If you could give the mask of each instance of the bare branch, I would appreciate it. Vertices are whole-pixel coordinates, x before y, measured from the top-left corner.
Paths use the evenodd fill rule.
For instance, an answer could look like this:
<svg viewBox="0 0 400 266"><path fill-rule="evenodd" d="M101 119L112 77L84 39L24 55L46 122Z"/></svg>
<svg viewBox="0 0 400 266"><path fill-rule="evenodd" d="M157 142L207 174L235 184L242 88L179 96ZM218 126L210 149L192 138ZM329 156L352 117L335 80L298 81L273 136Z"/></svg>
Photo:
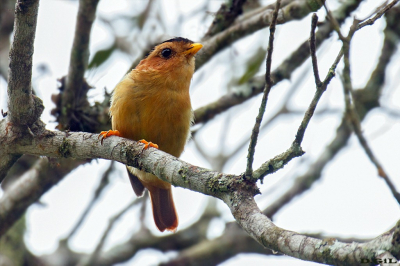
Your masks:
<svg viewBox="0 0 400 266"><path fill-rule="evenodd" d="M285 230L274 225L269 218L261 213L256 204L253 197L242 191L243 192L235 192L231 194L227 194L228 197L223 199L225 203L229 206L234 217L239 224L251 237L264 246L287 255L305 260L334 265L360 265L361 259L370 259L375 258L386 250L395 256L399 256L399 250L400 246L399 239L400 221L389 231L366 243L345 243L341 242L336 239L326 239L322 240L310 237L294 232Z"/></svg>
<svg viewBox="0 0 400 266"><path fill-rule="evenodd" d="M0 152L0 158L1 156L0 165L0 182L2 182L6 176L8 172L8 171L20 157L22 155L11 155Z"/></svg>
<svg viewBox="0 0 400 266"><path fill-rule="evenodd" d="M329 70L323 83L320 83L320 85L316 84L316 91L313 98L311 103L308 108L299 127L295 137L294 144L300 146L302 142L306 129L314 113L318 103L320 99L325 91L331 80L335 75L335 71L338 63L340 60L342 56L342 52L340 51L336 59Z"/></svg>
<svg viewBox="0 0 400 266"><path fill-rule="evenodd" d="M101 254L99 258L99 265L107 266L126 261L133 257L140 250L150 247L163 251L169 251L173 250L177 251L184 250L196 245L197 243L202 242L207 239L207 231L211 220L218 214L214 208L210 207L210 202L214 202L214 200L209 199L209 203L199 220L186 229L180 230L175 234L159 237L152 235L149 230L140 230L127 241L119 245L114 247L110 250Z"/></svg>
<svg viewBox="0 0 400 266"><path fill-rule="evenodd" d="M39 0L22 0L17 2L15 9L14 37L10 53L9 77L8 88L8 121L16 125L28 127L35 123L40 116L44 108L41 100L32 94L31 80L32 76L32 59L34 51L34 42L36 29Z"/></svg>
<svg viewBox="0 0 400 266"><path fill-rule="evenodd" d="M108 168L107 169L103 174L101 179L97 187L91 200L87 206L85 210L71 231L68 235L65 240L67 241L72 238L75 233L76 233L91 210L94 206L96 202L99 198L104 189L106 188L109 183L109 177L112 172L113 172L114 168L114 161L111 161Z"/></svg>
<svg viewBox="0 0 400 266"><path fill-rule="evenodd" d="M214 20L210 26L207 32L203 38L204 41L217 33L218 33L230 26L238 16L242 14L242 8L246 1L247 0L232 0L228 3L229 7L225 4L226 3L222 4L220 8L216 14Z"/></svg>
<svg viewBox="0 0 400 266"><path fill-rule="evenodd" d="M394 229L372 241L364 244L346 244L336 241L329 243L292 232L276 227L266 216L262 215L255 203L253 198L255 191L255 187L236 176L215 172L188 164L159 150L151 148L143 152L143 144L117 137L108 138L104 142L104 146L100 145L96 135L85 133L72 133L67 136L62 132L47 132L35 138L27 145L14 144L9 146L8 152L35 154L41 153L48 156L82 158L97 158L114 159L123 163L154 174L165 181L170 182L174 185L186 188L220 198L229 206L237 222L255 239L265 247L281 252L288 255L308 260L338 264L347 256L354 253L354 247L362 251L349 261L355 263L361 257L370 258L375 256L380 249L392 252L398 248L398 242L392 243ZM0 224L3 226L10 204L3 201L10 200L10 195L5 195L0 202ZM324 252L328 247L332 252ZM342 252L333 252L336 248ZM1 231L5 231L4 226ZM19 184L15 184L20 188Z"/></svg>
<svg viewBox="0 0 400 266"><path fill-rule="evenodd" d="M75 31L75 36L71 53L69 69L65 88L62 99L62 105L65 110L61 117L62 128L68 128L68 122L71 118L71 110L74 110L76 106L79 106L82 98L86 98L86 94L89 88L89 86L84 85L84 75L87 68L89 56L89 46L90 34L93 22L95 18L97 5L100 0L80 0Z"/></svg>
<svg viewBox="0 0 400 266"><path fill-rule="evenodd" d="M387 5L383 8L377 12L375 16L359 24L358 23L357 30L358 30L364 27L369 25L373 25L377 19L378 20L380 18L395 5L400 1L398 0L394 0L389 4Z"/></svg>
<svg viewBox="0 0 400 266"><path fill-rule="evenodd" d="M393 36L399 36L400 32L397 19L400 9L396 7L387 13L387 25L384 31L385 35L384 42L381 51L379 61L364 89L354 91L355 106L360 119L363 120L369 111L378 106L382 88L385 81L384 77L389 62L396 51L399 38L393 38ZM296 197L309 189L315 181L319 179L324 168L338 153L346 144L351 135L351 130L344 115L336 133L336 136L314 163L309 167L307 172L296 179L292 187L289 189L263 212L269 217L273 217L276 212L285 205L292 201Z"/></svg>
<svg viewBox="0 0 400 266"><path fill-rule="evenodd" d="M265 27L269 26L272 22L273 10L268 9L264 12L232 26L212 37L203 43L204 47L196 58L196 70L200 69L210 58L239 39ZM300 19L306 16L310 13L318 10L322 5L323 0L311 0L309 1L293 1L288 5L280 9L279 12L277 22L279 24L283 24L290 21Z"/></svg>
<svg viewBox="0 0 400 266"><path fill-rule="evenodd" d="M144 203L144 200L148 199L147 198L147 197L143 197L139 198L136 198L129 204L119 212L110 218L108 225L95 249L91 255L88 260L87 265L98 265L99 263L99 256L102 249L109 234L117 221L129 210L134 206L140 203ZM87 263L83 263L84 266Z"/></svg>
<svg viewBox="0 0 400 266"><path fill-rule="evenodd" d="M195 123L205 123L217 115L225 111L234 106L238 105L255 96L263 92L265 86L264 77L256 77L249 81L246 89L241 91L228 93L216 101L199 108L194 113L195 119ZM307 60L310 53L309 45L307 41L302 44L275 70L271 74L274 85L286 79L290 79L292 73L303 63ZM334 11L333 14L337 21L341 24L349 14L357 8L361 1L347 1L343 3L341 7ZM327 39L333 30L331 23L324 23L318 27L318 30L316 34L316 47L320 46L323 40Z"/></svg>
<svg viewBox="0 0 400 266"><path fill-rule="evenodd" d="M4 0L0 0L0 77L4 78L4 80L7 80L8 72L9 55L10 43L11 39L10 37L13 31L14 19L13 5L15 4L15 1Z"/></svg>
<svg viewBox="0 0 400 266"><path fill-rule="evenodd" d="M37 121L43 111L44 107L41 99L32 94L31 80L32 76L32 60L34 49L34 42L36 29L39 0L26 0L17 2L15 9L14 36L10 53L9 76L7 92L8 94L8 105L7 120L0 121L0 127L5 128L5 134L11 125L15 126L16 131L18 126L23 127L23 130L31 130L28 128ZM4 179L9 169L20 156L5 154L4 151L0 151L0 156L2 159L0 163L0 182Z"/></svg>
<svg viewBox="0 0 400 266"><path fill-rule="evenodd" d="M347 37L342 39L343 45L344 62L344 66L342 80L346 110L346 115L349 121L351 122L352 128L365 152L370 160L375 166L377 168L378 174L385 181L392 193L397 202L400 203L400 193L396 190L395 186L386 172L374 154L362 132L360 120L354 106L353 89L351 78L350 53L350 47L352 38L356 30L362 28L356 19L351 27ZM375 20L379 18L393 6L393 5L399 1L395 0L384 8L373 18L369 20L372 25Z"/></svg>
<svg viewBox="0 0 400 266"><path fill-rule="evenodd" d="M255 241L243 230L235 223L228 223L225 231L222 236L211 240L203 240L192 246L185 249L175 258L165 263L163 263L159 266L195 265L217 265L225 261L230 258L235 254L244 253L254 253L266 255L274 255L273 251L265 248Z"/></svg>
<svg viewBox="0 0 400 266"><path fill-rule="evenodd" d="M312 20L311 29L309 42L310 46L310 51L312 62L314 76L315 80L315 83L319 88L322 84L319 75L317 59L316 52L316 45L315 32L317 25L318 21L318 17L315 12L312 17Z"/></svg>
<svg viewBox="0 0 400 266"><path fill-rule="evenodd" d="M40 199L40 197L54 185L58 183L62 178L78 165L84 162L76 160L66 163L65 160L57 161L57 160L49 162L48 158L41 158L36 162L34 166L8 188L0 199L0 236L4 234L21 216L25 212L28 207ZM37 147L38 151L42 148Z"/></svg>
<svg viewBox="0 0 400 266"><path fill-rule="evenodd" d="M336 67L341 57L342 53L340 52L338 56L328 72L328 73L323 83L321 83L321 86L316 85L316 91L312 100L308 108L305 113L302 121L297 131L295 139L289 149L264 163L253 173L253 180L263 179L267 175L273 173L282 168L291 160L296 157L302 156L304 152L301 147L301 145L305 132L310 121L314 113L318 103L323 94L334 75Z"/></svg>
<svg viewBox="0 0 400 266"><path fill-rule="evenodd" d="M296 196L300 195L309 189L314 183L317 180L321 177L322 172L327 164L337 155L340 150L346 146L347 142L351 135L351 131L346 122L344 116L342 121L337 129L335 138L332 141L325 149L315 162L309 166L307 171L303 175L299 176L295 179L294 183L288 190L265 209L263 213L269 217L273 217L282 207L286 205L293 200Z"/></svg>
<svg viewBox="0 0 400 266"><path fill-rule="evenodd" d="M245 173L246 178L250 179L252 178L253 170L252 166L254 158L255 149L257 142L259 131L265 110L268 97L270 91L273 84L271 77L271 68L274 38L276 22L277 22L278 13L280 6L280 0L277 0L270 27L269 43L267 51L266 66L265 82L265 86L263 95L261 103L254 127L251 134L249 146L248 150L247 163L247 167Z"/></svg>

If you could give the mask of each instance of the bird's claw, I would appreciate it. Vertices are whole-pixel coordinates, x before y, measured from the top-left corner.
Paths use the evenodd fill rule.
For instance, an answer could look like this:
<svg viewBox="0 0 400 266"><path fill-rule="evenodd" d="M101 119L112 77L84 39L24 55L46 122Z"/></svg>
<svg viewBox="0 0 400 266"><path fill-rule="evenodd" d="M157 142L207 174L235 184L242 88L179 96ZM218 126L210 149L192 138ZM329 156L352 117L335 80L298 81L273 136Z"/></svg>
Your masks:
<svg viewBox="0 0 400 266"><path fill-rule="evenodd" d="M156 148L157 149L159 148L157 144L150 142L147 141L143 139L141 140L139 140L139 142L145 144L143 151L144 150L145 150L149 148L150 147Z"/></svg>
<svg viewBox="0 0 400 266"><path fill-rule="evenodd" d="M115 136L121 137L121 135L119 131L117 130L109 130L107 131L101 131L98 137L98 139L102 140L101 141L101 144L103 144L103 140L106 139L106 138L114 135Z"/></svg>

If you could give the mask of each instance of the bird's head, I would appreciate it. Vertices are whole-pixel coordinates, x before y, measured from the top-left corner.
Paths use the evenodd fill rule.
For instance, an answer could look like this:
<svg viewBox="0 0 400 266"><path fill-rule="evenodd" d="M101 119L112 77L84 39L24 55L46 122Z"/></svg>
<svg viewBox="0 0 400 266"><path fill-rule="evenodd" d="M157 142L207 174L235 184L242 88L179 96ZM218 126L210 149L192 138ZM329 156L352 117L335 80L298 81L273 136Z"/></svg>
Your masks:
<svg viewBox="0 0 400 266"><path fill-rule="evenodd" d="M203 46L202 44L194 42L185 38L177 37L163 42L156 46L154 48L146 58L142 60L136 68L138 70L148 70L152 69L162 73L183 72L189 71L193 74L195 62L194 56Z"/></svg>

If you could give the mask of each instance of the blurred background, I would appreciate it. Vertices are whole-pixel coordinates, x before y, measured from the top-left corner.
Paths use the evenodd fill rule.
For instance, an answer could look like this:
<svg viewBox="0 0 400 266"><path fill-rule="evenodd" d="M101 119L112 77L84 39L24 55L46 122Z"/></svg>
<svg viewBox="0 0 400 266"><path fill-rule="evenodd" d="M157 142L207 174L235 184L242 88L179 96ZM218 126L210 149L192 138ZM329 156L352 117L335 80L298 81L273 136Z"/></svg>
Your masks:
<svg viewBox="0 0 400 266"><path fill-rule="evenodd" d="M9 258L10 265L23 265L23 260L40 265L75 265L95 256L109 265L218 265L230 266L247 264L260 265L315 265L265 250L238 228L228 208L220 201L186 189L172 188L180 221L177 234L159 233L154 224L148 197L136 199L128 180L124 165L103 160L94 160L75 167L28 209L25 215L0 241L0 255ZM302 146L306 154L294 159L283 169L266 177L259 185L262 194L255 197L260 208L270 215L276 225L286 229L319 237L333 237L347 241L361 241L373 238L389 230L400 219L399 204L368 158L355 135L345 128L343 88L338 74L328 86L307 129ZM154 45L167 39L178 36L207 44L209 29L223 3L228 11L232 2L215 0L190 1L176 0L100 0L90 37L90 56L85 78L91 88L86 96L90 106L108 105L109 94L126 73L139 62ZM214 55L195 72L190 91L193 109L197 110L229 94L243 95L246 100L192 127L193 137L189 140L181 159L195 165L227 173L239 174L245 171L248 143L262 97L260 93L248 96L254 86L262 89L269 30L267 26L243 36ZM359 91L360 106L366 105L361 114L363 132L374 153L396 186L400 186L400 54L397 50L400 33L398 26L389 24L389 15L356 33L351 46L351 65L353 87ZM311 12L306 17L277 26L272 70L286 71L284 63L289 62L294 69L274 86L270 94L255 154L254 169L290 147L304 114L315 92L314 76L308 55L292 55L310 36ZM61 78L68 74L79 1L55 0L41 0L39 10L33 61L33 88L46 107L42 117L48 129L60 129L57 102L63 83ZM14 1L1 0L0 30L0 109L8 110L6 96L9 46L11 41ZM351 9L345 5L351 1L326 0L328 8L333 11L349 8L340 28L346 35L354 17L363 19L371 15L384 1L368 0L360 1ZM317 53L321 78L325 77L341 48L341 42L333 31L322 40ZM274 1L246 0L242 6L242 15L238 14L235 23L244 23L269 8ZM9 174L15 179L20 176L38 159L24 155ZM363 101L362 90L375 91L374 100L381 105L374 108ZM106 109L102 110L103 125L94 128L93 133L109 124ZM383 49L386 36L392 36L393 50ZM317 11L322 26L326 25L324 7ZM392 12L392 19L400 14L398 4ZM389 54L389 60L379 61L383 54ZM373 71L378 71L380 82L372 75ZM344 62L340 62L337 71L342 72ZM90 131L84 126L81 131Z"/></svg>

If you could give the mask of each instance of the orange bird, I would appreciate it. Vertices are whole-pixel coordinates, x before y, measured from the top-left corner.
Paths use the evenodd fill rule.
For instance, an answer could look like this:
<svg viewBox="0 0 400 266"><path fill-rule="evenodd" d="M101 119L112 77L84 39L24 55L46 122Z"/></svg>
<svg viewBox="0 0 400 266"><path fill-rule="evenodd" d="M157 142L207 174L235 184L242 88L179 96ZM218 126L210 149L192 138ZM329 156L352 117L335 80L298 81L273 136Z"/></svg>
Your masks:
<svg viewBox="0 0 400 266"><path fill-rule="evenodd" d="M138 66L125 76L121 82L115 87L111 101L110 114L112 118L112 130L99 133L102 139L115 135L134 140L138 140L145 144L145 148L152 147L158 148L176 157L180 156L188 139L193 116L189 93L189 88L195 67L195 60L194 55L202 48L201 44L193 42L187 39L179 37L165 41L154 48L147 57L140 62ZM175 231L178 225L178 219L173 200L170 183L162 181L154 175L144 172L132 167L127 166L128 173L133 189L137 196L143 195L144 189L148 189L150 193L155 224L162 233L164 230Z"/></svg>

